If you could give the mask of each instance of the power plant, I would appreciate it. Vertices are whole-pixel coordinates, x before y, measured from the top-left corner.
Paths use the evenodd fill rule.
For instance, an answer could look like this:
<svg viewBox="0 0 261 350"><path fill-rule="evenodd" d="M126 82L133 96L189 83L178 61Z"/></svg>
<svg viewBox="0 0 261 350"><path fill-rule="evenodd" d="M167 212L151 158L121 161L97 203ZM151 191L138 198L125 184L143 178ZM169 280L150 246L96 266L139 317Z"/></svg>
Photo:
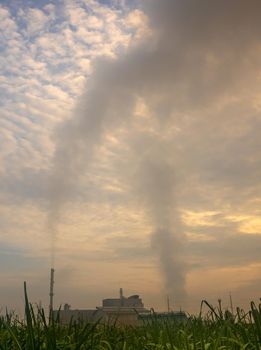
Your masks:
<svg viewBox="0 0 261 350"><path fill-rule="evenodd" d="M50 288L50 303L49 307L50 313L50 317L53 317L58 320L62 324L68 324L73 321L78 322L97 322L97 321L122 325L132 325L134 326L145 321L149 321L153 318L161 319L172 318L182 321L188 319L184 311L175 312L170 312L168 304L168 312L164 312L158 313L144 307L142 299L139 295L135 294L125 298L122 287L119 289L119 298L107 298L102 300L102 305L98 306L94 309L71 309L71 306L67 302L62 309L56 310L53 309L54 286L54 268L51 269Z"/></svg>

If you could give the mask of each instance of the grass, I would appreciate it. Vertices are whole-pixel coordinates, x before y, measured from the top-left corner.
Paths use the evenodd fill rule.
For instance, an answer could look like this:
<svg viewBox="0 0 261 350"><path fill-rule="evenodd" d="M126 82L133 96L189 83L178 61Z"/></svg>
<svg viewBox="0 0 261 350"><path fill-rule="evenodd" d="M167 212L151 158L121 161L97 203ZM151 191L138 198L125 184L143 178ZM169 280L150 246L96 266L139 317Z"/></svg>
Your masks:
<svg viewBox="0 0 261 350"><path fill-rule="evenodd" d="M96 323L82 324L72 322L66 326L59 324L58 320L52 319L48 321L42 308L39 308L35 311L29 302L25 283L24 287L25 297L25 321L20 321L16 316L7 313L0 318L0 350L10 350L14 349L25 350L36 350L40 349L53 350L63 349L72 350L170 350L218 350L232 349L261 350L261 303L258 307L251 301L250 306L250 311L246 313L238 308L234 316L228 311L223 311L219 300L219 305L216 309L206 301L202 301L202 307L206 306L209 311L204 317L201 312L198 317L191 317L185 322L179 322L172 320L158 320L152 316L151 320L137 327L119 327L109 324Z"/></svg>

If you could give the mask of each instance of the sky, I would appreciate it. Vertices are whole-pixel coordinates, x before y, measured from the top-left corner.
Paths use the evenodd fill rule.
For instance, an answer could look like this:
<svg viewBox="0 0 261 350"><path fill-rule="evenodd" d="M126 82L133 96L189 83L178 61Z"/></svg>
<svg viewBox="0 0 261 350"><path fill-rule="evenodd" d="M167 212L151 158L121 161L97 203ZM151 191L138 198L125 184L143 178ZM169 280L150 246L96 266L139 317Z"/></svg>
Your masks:
<svg viewBox="0 0 261 350"><path fill-rule="evenodd" d="M0 310L6 307L20 312L23 308L23 281L27 281L30 301L48 305L49 274L51 266L55 268L55 306L68 302L74 308L92 308L100 305L103 298L117 297L120 286L126 295L140 294L146 306L166 310L168 294L171 308L198 312L202 298L214 304L221 297L224 307L229 306L230 292L234 304L247 308L251 300L259 301L261 286L261 208L261 136L261 91L260 0L211 1L207 0L110 0L4 1L0 3L0 231Z"/></svg>

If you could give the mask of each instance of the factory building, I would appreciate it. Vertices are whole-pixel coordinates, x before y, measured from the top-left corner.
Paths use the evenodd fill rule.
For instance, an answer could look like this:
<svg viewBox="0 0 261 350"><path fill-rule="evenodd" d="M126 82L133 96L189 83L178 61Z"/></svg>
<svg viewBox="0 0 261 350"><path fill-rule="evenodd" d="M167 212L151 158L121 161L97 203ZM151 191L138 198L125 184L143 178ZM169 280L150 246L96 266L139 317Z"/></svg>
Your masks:
<svg viewBox="0 0 261 350"><path fill-rule="evenodd" d="M145 308L141 298L137 295L133 295L129 297L124 297L122 288L121 287L119 298L114 298L104 299L101 306L96 307L96 309L71 309L70 305L65 304L63 309L59 310L54 310L53 313L54 319L58 319L60 323L64 324L68 324L72 321L81 322L97 322L95 321L116 323L122 325L137 325L138 321L138 316L141 314L148 314L151 312Z"/></svg>
<svg viewBox="0 0 261 350"><path fill-rule="evenodd" d="M124 297L122 288L121 287L119 298L110 298L102 300L102 306L99 306L94 309L71 309L70 305L65 304L63 309L59 310L54 310L53 313L54 319L59 321L62 324L68 324L71 322L81 322L86 323L93 322L110 323L120 325L129 325L133 326L142 325L145 323L149 323L156 320L161 321L175 321L182 322L187 320L187 316L184 311L172 312L174 311L164 312L152 312L145 308L141 298L137 295L133 295L128 297Z"/></svg>

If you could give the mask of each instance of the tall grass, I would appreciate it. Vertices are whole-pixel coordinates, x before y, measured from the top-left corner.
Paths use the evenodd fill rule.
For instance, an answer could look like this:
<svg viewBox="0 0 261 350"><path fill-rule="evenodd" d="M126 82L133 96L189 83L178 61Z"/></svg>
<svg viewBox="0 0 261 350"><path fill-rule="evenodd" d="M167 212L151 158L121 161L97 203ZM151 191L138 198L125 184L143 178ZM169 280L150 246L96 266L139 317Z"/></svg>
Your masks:
<svg viewBox="0 0 261 350"><path fill-rule="evenodd" d="M261 305L256 306L252 301L250 305L250 312L245 312L238 308L235 314L222 310L221 301L216 309L206 301L202 301L202 306L207 308L207 313L201 312L197 318L192 316L185 322L178 322L174 320L160 320L152 316L149 322L145 322L137 327L118 327L109 323L103 324L99 322L84 324L72 322L66 326L60 324L58 319L51 318L49 322L42 307L34 310L28 299L25 283L24 287L25 301L25 318L22 322L13 314L8 313L0 318L0 350L10 350L14 349L25 350L36 350L40 349L53 350L63 349L72 350L143 350L195 350L234 349L261 350Z"/></svg>

